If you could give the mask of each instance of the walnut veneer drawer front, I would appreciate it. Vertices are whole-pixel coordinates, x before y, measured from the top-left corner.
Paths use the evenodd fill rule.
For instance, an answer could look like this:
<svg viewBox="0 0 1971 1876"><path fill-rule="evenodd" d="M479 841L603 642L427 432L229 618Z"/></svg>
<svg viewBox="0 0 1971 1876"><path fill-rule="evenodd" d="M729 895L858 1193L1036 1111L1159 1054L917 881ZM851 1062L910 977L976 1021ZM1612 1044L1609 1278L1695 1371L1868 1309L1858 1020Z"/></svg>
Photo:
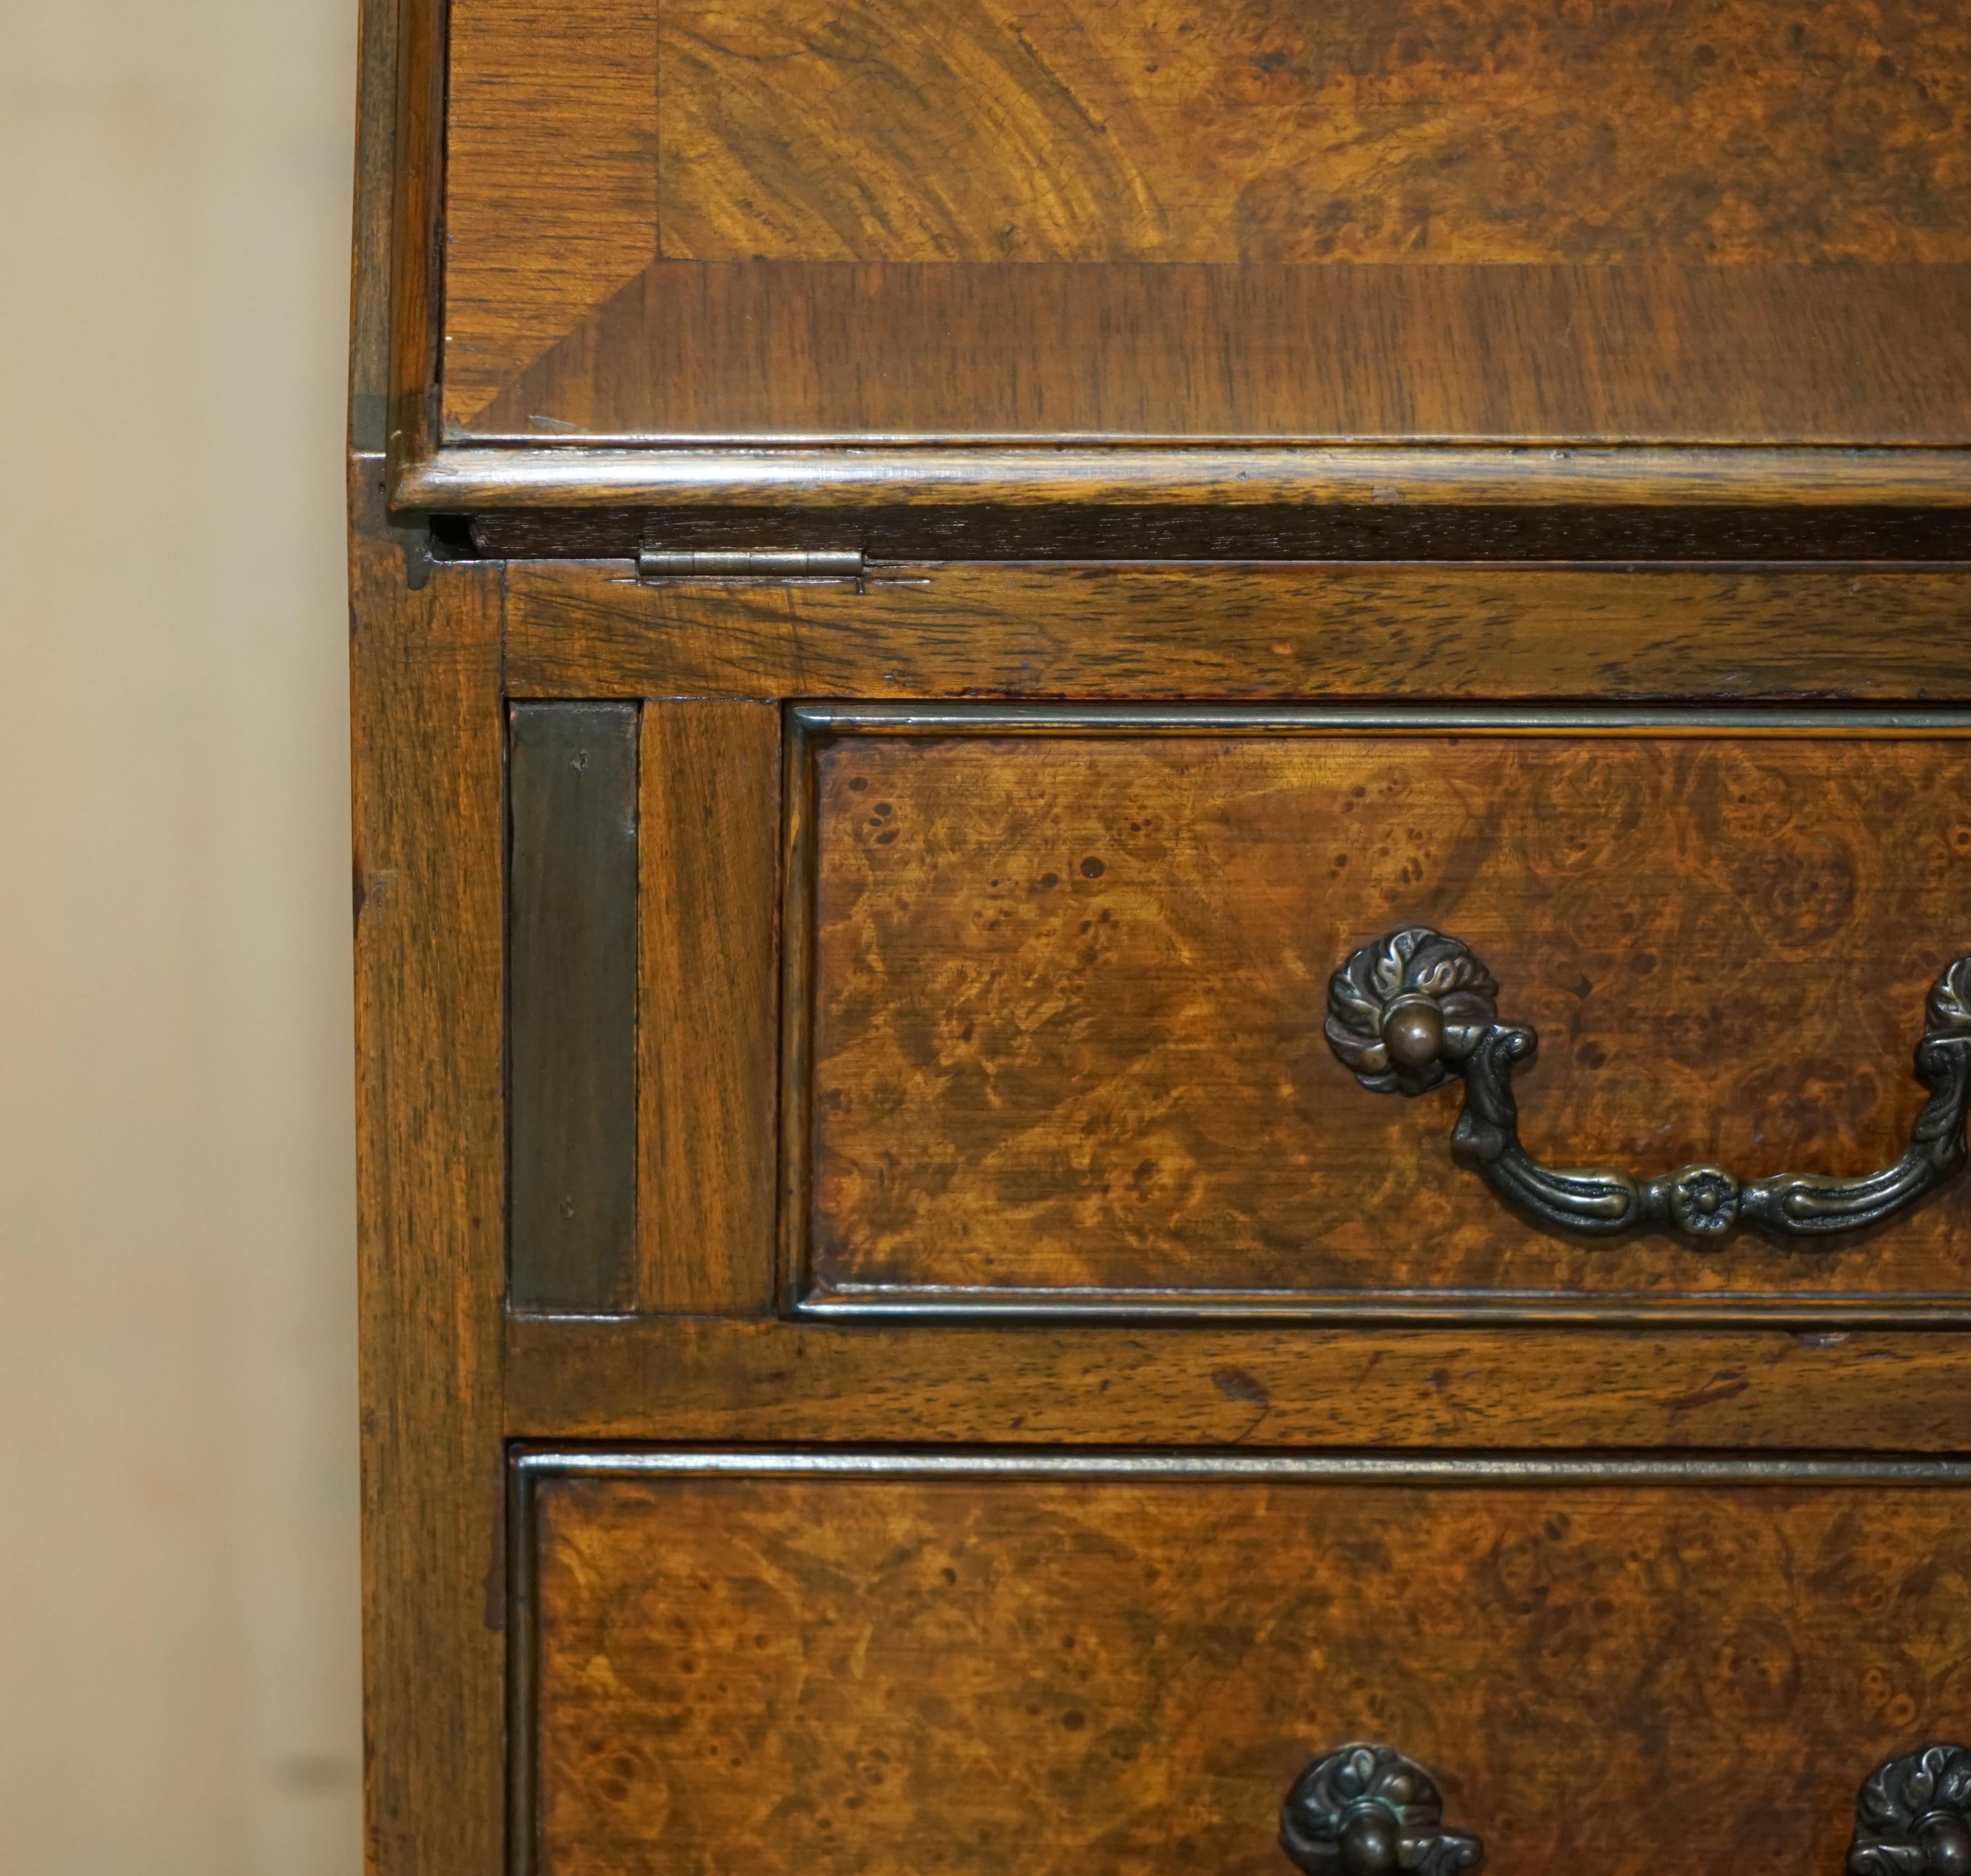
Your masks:
<svg viewBox="0 0 1971 1876"><path fill-rule="evenodd" d="M1442 1826L1476 1839L1500 1871L1836 1873L1849 1850L1858 1788L1881 1762L1971 1722L1971 1470L1963 1464L1042 1457L617 1454L526 1456L516 1477L518 1845L541 1874L934 1870L1005 1876L1125 1868L1282 1876L1282 1801L1311 1764L1344 1742L1385 1743L1429 1768L1442 1799ZM1302 1868L1367 1873L1398 1865L1321 1845L1301 1793ZM1430 1850L1425 1819L1400 1866L1441 1873L1469 1859Z"/></svg>
<svg viewBox="0 0 1971 1876"><path fill-rule="evenodd" d="M1370 716L1287 712L839 709L797 711L788 1083L805 1308L826 1311L959 1308L1832 1311L1954 1308L1964 1289L1971 1188L1949 1177L1961 1161L1971 977L1950 969L1971 943L1971 746L1951 719ZM1407 1018L1427 1026L1413 1065L1390 1057Z"/></svg>

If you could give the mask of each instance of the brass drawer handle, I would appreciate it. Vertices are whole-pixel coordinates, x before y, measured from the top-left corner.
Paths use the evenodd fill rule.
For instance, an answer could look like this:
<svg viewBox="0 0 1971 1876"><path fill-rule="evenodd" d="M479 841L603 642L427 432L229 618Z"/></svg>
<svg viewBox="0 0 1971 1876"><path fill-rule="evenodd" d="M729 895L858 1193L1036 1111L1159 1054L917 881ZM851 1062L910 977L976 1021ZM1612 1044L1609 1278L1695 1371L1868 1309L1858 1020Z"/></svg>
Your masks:
<svg viewBox="0 0 1971 1876"><path fill-rule="evenodd" d="M1341 1746L1318 1760L1297 1780L1282 1808L1280 1844L1288 1858L1308 1876L1396 1876L1399 1871L1440 1876L1479 1867L1485 1853L1477 1837L1442 1828L1442 1798L1427 1771L1387 1744L1356 1742ZM1846 1862L1849 1876L1971 1876L1971 1751L1957 1744L1933 1744L1877 1767L1857 1795L1855 1826Z"/></svg>
<svg viewBox="0 0 1971 1876"><path fill-rule="evenodd" d="M1722 1168L1696 1164L1645 1180L1608 1168L1559 1171L1538 1164L1520 1145L1510 1071L1537 1046L1533 1028L1495 1021L1496 982L1464 943L1425 927L1412 926L1357 950L1331 980L1326 1036L1335 1054L1367 1089L1416 1096L1462 1076L1465 1100L1452 1137L1453 1155L1477 1171L1500 1195L1543 1223L1600 1236L1668 1225L1699 1239L1718 1239L1741 1223L1776 1236L1810 1237L1873 1225L1917 1201L1965 1164L1966 1093L1971 1093L1971 956L1948 966L1928 995L1926 1028L1915 1052L1917 1074L1932 1091L1914 1127L1909 1147L1891 1168L1855 1178L1790 1174L1744 1182Z"/></svg>
<svg viewBox="0 0 1971 1876"><path fill-rule="evenodd" d="M1386 1744L1357 1742L1341 1746L1316 1761L1297 1781L1283 1805L1279 1844L1288 1858L1308 1876L1393 1876L1399 1871L1441 1876L1480 1865L1484 1847L1476 1837L1442 1828L1442 1801L1434 1781L1422 1767Z"/></svg>
<svg viewBox="0 0 1971 1876"><path fill-rule="evenodd" d="M1855 1829L1846 1861L1850 1876L1971 1876L1971 1751L1956 1744L1932 1744L1911 1754L1886 1762L1865 1780L1857 1799Z"/></svg>

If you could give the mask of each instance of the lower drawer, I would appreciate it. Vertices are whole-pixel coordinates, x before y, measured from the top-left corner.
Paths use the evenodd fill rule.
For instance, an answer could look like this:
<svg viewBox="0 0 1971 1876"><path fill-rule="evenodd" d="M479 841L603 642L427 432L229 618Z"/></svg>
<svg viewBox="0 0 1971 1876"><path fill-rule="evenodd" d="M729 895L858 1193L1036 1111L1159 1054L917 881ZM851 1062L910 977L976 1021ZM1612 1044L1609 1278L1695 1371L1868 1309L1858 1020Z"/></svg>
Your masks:
<svg viewBox="0 0 1971 1876"><path fill-rule="evenodd" d="M1448 1830L1476 1837L1498 1871L1839 1872L1848 1857L1859 1786L1881 1762L1971 1731L1971 1462L701 1454L523 1454L515 1463L513 1606L516 1866L548 1874L938 1871L999 1876L1165 1870L1285 1876L1282 1802L1318 1760L1348 1741L1385 1743L1429 1770ZM1302 1866L1347 1872L1460 1868L1468 1848L1432 1833L1429 1788L1393 1761L1358 1757L1299 1794ZM1878 1832L1912 1842L1878 1868L1917 1873L1950 1819L1917 1767L1877 1790Z"/></svg>

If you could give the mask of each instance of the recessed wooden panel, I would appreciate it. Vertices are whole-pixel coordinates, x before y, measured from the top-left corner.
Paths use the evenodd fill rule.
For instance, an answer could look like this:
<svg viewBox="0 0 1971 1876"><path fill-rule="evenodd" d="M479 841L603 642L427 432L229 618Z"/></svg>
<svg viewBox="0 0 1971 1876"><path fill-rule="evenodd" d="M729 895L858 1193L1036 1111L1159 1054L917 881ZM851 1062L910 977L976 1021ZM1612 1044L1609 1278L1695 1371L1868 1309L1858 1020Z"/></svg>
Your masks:
<svg viewBox="0 0 1971 1876"><path fill-rule="evenodd" d="M946 711L930 728L880 720L817 747L810 832L813 975L806 1031L810 1301L846 1308L907 1298L946 1307L1017 1298L1083 1308L1236 1297L1523 1308L1958 1295L1966 1287L1971 1184L1868 1233L1784 1247L1748 1233L1709 1249L1666 1235L1594 1241L1523 1223L1450 1155L1458 1086L1413 1100L1363 1090L1322 1039L1328 978L1354 949L1401 925L1429 924L1469 942L1499 979L1501 1019L1533 1024L1542 1046L1517 1080L1528 1149L1550 1164L1860 1174L1894 1161L1925 1096L1911 1067L1930 983L1971 940L1971 742L1749 733L1490 735L1298 733L1292 713L1187 733L1184 712L993 737L991 715Z"/></svg>
<svg viewBox="0 0 1971 1876"><path fill-rule="evenodd" d="M1396 1743L1436 1775L1450 1824L1477 1833L1499 1870L1836 1876L1842 1868L1859 1783L1884 1757L1971 1725L1971 1550L1962 1489L1863 1478L1822 1484L1741 1464L1732 1485L1610 1467L1598 1484L1554 1468L1488 1484L1483 1464L1368 1484L1291 1464L1182 1477L1150 1461L1113 1474L1065 1456L1039 1478L936 1461L814 1461L817 1477L732 1459L733 1477L666 1475L538 1477L527 1544L532 1685L522 1720L540 1876L749 1869L835 1876L875 1868L1013 1876L1133 1868L1279 1876L1279 1805L1296 1776L1323 1751L1357 1738Z"/></svg>
<svg viewBox="0 0 1971 1876"><path fill-rule="evenodd" d="M637 707L631 703L522 703L512 708L509 760L511 851L509 878L510 1297L515 1306L565 1311L625 1308L634 1297L637 1181Z"/></svg>
<svg viewBox="0 0 1971 1876"><path fill-rule="evenodd" d="M1236 0L1211 6L1044 0L662 0L660 69L662 252L669 258L858 260L1507 261L1971 260L1971 178L1962 138L1971 96L1971 20L1954 0L1837 0L1803 11L1756 0L1690 0L1681 5L1523 7L1497 0L1421 8L1406 0Z"/></svg>

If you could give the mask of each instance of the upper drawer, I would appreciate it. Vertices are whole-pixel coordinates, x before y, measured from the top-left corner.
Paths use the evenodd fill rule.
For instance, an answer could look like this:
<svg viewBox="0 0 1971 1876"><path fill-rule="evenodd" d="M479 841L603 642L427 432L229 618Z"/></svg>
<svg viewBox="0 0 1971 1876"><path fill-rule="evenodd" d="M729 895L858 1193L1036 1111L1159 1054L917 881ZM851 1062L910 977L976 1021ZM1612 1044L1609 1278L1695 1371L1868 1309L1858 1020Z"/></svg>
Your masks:
<svg viewBox="0 0 1971 1876"><path fill-rule="evenodd" d="M1949 969L1971 946L1971 747L1945 717L1925 733L1841 717L1698 721L1233 710L802 707L795 712L794 860L787 887L789 1228L806 1310L1241 1311L1927 1316L1963 1308L1971 1187L1962 1180L1971 970Z"/></svg>
<svg viewBox="0 0 1971 1876"><path fill-rule="evenodd" d="M1207 8L918 0L453 0L445 158L442 425L458 439L1417 441L1961 445L1971 441L1971 206L1961 142L1971 95L1971 31L1957 6L1836 0L1800 18L1753 0L1663 8L1418 9L1367 0L1316 7L1252 0Z"/></svg>

